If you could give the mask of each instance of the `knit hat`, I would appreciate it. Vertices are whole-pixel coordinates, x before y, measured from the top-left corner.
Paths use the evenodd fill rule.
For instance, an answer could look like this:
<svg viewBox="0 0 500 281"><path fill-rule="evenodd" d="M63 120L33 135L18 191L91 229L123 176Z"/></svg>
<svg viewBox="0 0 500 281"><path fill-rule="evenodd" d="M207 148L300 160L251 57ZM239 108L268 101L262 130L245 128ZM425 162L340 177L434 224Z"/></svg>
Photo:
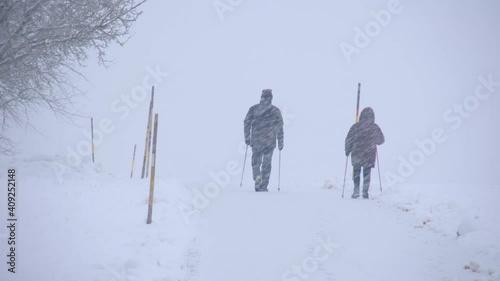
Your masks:
<svg viewBox="0 0 500 281"><path fill-rule="evenodd" d="M268 100L272 100L273 98L272 89L264 89L262 92L261 99Z"/></svg>

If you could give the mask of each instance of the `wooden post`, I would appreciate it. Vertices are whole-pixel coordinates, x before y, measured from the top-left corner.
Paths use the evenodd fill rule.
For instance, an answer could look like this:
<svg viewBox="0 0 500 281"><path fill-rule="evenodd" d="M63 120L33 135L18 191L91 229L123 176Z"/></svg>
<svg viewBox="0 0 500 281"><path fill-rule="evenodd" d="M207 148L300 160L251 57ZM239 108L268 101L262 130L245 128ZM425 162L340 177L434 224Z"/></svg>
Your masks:
<svg viewBox="0 0 500 281"><path fill-rule="evenodd" d="M147 178L149 173L150 157L151 151L151 145L152 127L153 125L151 121L149 124L149 131L148 144L148 148L146 160L146 173L145 177ZM152 86L152 97L150 107L151 117L152 119L152 114L154 106L154 86Z"/></svg>
<svg viewBox="0 0 500 281"><path fill-rule="evenodd" d="M148 155L149 147L149 143L148 143L150 136L151 132L152 116L153 107L154 95L154 85L152 88L152 94L150 104L148 117L148 121L146 135L145 142L144 155L142 168L141 179L145 177L146 169L146 163Z"/></svg>
<svg viewBox="0 0 500 281"><path fill-rule="evenodd" d="M145 176L146 166L147 153L149 149L148 146L148 137L150 133L150 126L151 120L152 119L148 118L148 123L147 127L145 144L144 151L143 163L142 168L141 178L142 180Z"/></svg>
<svg viewBox="0 0 500 281"><path fill-rule="evenodd" d="M91 134L92 150L92 159L93 163L95 163L94 154L94 149L95 151L94 144L94 140L93 125L93 118L91 118Z"/></svg>
<svg viewBox="0 0 500 281"><path fill-rule="evenodd" d="M130 178L133 178L134 164L135 162L136 148L137 145L135 143L134 148L133 154L132 165Z"/></svg>
<svg viewBox="0 0 500 281"><path fill-rule="evenodd" d="M150 179L150 189L149 198L148 209L147 224L151 224L152 220L152 211L154 199L154 192L155 174L156 152L157 140L158 118L158 114L155 114L154 125L154 132L152 150L151 172Z"/></svg>

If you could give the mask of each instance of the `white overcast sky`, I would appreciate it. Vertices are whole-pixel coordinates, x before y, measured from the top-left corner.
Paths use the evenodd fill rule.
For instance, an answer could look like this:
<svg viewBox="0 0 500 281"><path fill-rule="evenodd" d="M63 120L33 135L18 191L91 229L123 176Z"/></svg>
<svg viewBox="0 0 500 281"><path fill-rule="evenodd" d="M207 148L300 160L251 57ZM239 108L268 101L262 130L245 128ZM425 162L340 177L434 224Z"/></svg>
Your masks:
<svg viewBox="0 0 500 281"><path fill-rule="evenodd" d="M348 130L354 121L357 83L361 81L361 107L371 106L375 111L377 122L385 134L386 142L380 149L381 173L397 172L401 161L398 157L408 158L417 148L415 141L430 138L434 129L442 128L447 138L406 180L413 183L499 183L496 177L500 138L499 127L500 87L486 99L479 102L477 108L454 130L459 114L448 113L453 122L447 122L442 116L456 105L469 101L479 83L478 77L492 75L494 81L500 81L500 35L500 1L399 1L399 13L391 15L391 19L349 63L339 47L342 42L354 45L356 27L362 30L374 20L371 11L387 10L392 1L336 1L244 0L220 18L211 0L150 1L143 6L143 14L133 28L135 34L125 47L114 46L108 50L108 58L115 62L108 68L99 67L92 58L83 71L89 80L76 82L88 93L85 98L78 99L79 114L94 117L96 124L107 117L116 126L114 131L105 135L101 144L96 147L96 161L118 176L129 175L133 145L138 144L136 172L142 159L149 97L136 105L125 119L111 109L113 104L122 105L120 99L139 86L148 74L147 68L160 69L170 75L156 86L155 112L160 116L157 170L159 176L202 182L209 180L209 173L223 171L231 159L242 163L242 156L237 149L243 138L243 120L249 107L259 101L261 89L273 88L275 105L292 117L285 129L282 181L286 183L307 183L342 177L345 163L344 140ZM81 130L89 130L89 118L75 119L76 125L54 118L52 114L44 111L31 114L31 120L40 133L30 129L14 129L8 132L18 143L22 155L53 154L66 155L68 146L75 148L85 137ZM247 172L246 182L250 182L250 168ZM275 172L278 157L275 151Z"/></svg>

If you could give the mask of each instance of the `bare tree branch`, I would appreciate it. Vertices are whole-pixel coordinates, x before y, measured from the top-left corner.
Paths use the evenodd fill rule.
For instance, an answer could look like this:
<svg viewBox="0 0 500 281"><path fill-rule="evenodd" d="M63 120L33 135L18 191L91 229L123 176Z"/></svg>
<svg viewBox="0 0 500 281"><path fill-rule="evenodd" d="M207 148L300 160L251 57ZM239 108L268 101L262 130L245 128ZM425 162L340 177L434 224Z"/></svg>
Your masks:
<svg viewBox="0 0 500 281"><path fill-rule="evenodd" d="M76 66L83 67L89 50L96 50L99 64L107 66L108 62L105 58L107 48L113 43L124 45L130 37L130 29L141 13L138 8L148 0L0 0L0 112L2 127L0 133L0 155L13 151L12 143L5 134L9 127L15 124L29 123L28 114L46 107L57 115L70 120L76 116L72 111L73 99L83 93L74 86L71 77L75 75L85 78Z"/></svg>

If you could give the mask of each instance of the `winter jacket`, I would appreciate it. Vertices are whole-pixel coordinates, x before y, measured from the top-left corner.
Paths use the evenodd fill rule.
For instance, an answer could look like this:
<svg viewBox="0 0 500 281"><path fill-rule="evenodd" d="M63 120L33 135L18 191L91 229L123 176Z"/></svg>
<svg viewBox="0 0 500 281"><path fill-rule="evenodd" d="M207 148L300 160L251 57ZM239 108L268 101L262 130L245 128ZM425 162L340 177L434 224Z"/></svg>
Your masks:
<svg viewBox="0 0 500 281"><path fill-rule="evenodd" d="M278 140L279 148L283 148L284 141L283 120L280 110L271 104L261 103L251 107L248 112L244 121L244 135L247 142L249 141L251 147L257 149L272 149L276 148L276 140Z"/></svg>
<svg viewBox="0 0 500 281"><path fill-rule="evenodd" d="M376 145L380 145L384 143L385 139L380 127L374 122L375 118L374 111L368 107L361 112L359 122L351 126L345 141L345 152L347 157L351 153L351 161L353 166L358 167L372 168L375 166L376 154Z"/></svg>

